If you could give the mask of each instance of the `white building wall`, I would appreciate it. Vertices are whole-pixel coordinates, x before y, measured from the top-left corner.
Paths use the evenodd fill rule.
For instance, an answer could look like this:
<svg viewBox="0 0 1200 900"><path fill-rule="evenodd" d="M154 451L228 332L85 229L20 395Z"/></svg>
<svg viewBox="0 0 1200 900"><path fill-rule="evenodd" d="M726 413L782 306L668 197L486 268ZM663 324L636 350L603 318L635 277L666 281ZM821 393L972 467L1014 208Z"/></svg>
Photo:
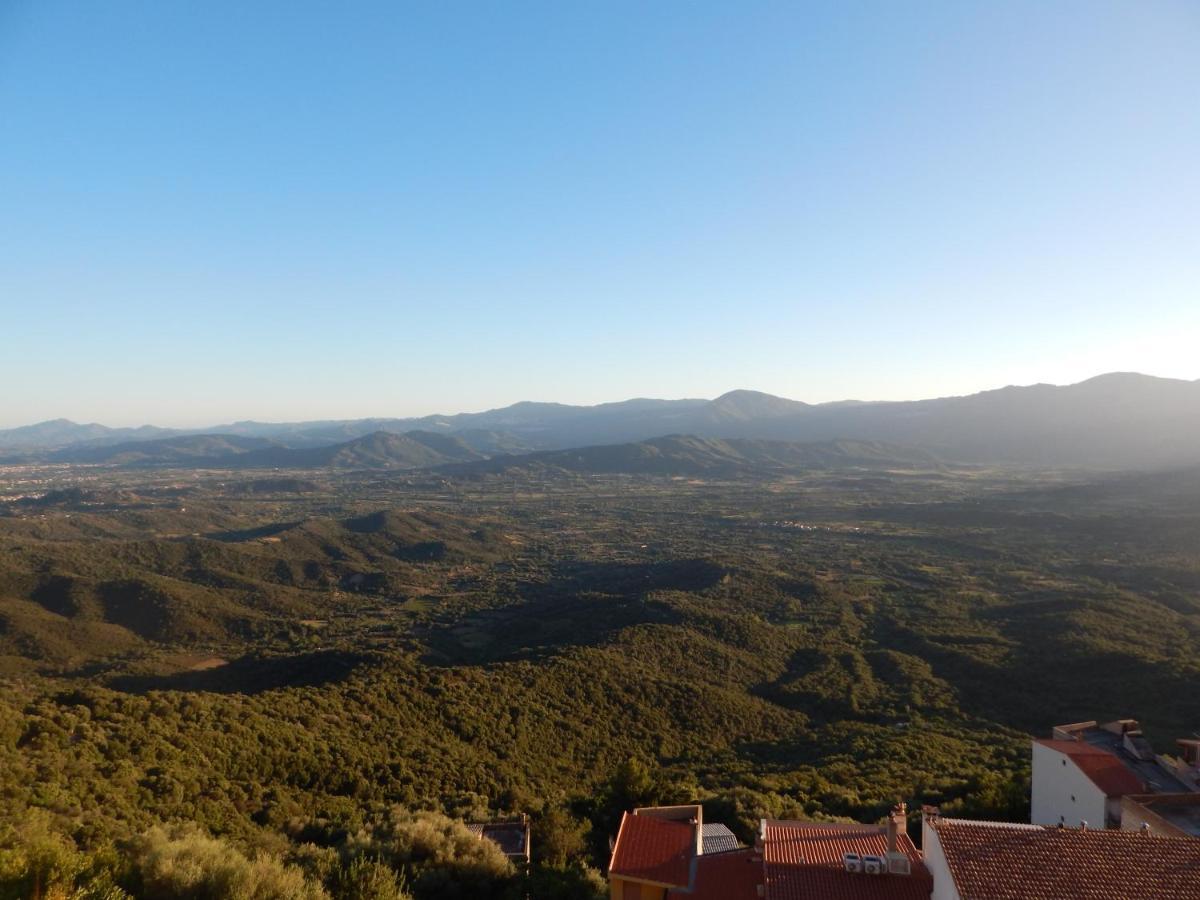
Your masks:
<svg viewBox="0 0 1200 900"><path fill-rule="evenodd" d="M1106 796L1065 754L1036 742L1032 742L1032 775L1031 824L1056 825L1061 823L1077 828L1081 821L1087 821L1090 828L1101 829L1106 827Z"/></svg>
<svg viewBox="0 0 1200 900"><path fill-rule="evenodd" d="M925 864L933 879L933 886L931 900L961 900L945 858L935 829L931 828L927 820L922 821L922 850Z"/></svg>

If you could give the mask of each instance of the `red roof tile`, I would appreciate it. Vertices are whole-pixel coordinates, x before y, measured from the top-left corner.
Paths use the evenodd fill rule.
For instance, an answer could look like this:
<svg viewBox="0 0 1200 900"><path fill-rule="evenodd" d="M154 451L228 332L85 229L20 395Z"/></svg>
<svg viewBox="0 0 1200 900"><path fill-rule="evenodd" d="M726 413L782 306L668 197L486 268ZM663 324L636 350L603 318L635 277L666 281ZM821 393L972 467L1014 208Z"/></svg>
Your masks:
<svg viewBox="0 0 1200 900"><path fill-rule="evenodd" d="M618 834L609 868L610 873L632 879L670 886L685 887L689 884L689 865L696 847L695 826L663 819L654 816L625 813Z"/></svg>
<svg viewBox="0 0 1200 900"><path fill-rule="evenodd" d="M694 889L690 891L683 889L669 891L667 897L671 900L758 900L758 886L764 883L764 868L762 860L752 848L704 855L697 858Z"/></svg>
<svg viewBox="0 0 1200 900"><path fill-rule="evenodd" d="M776 866L767 866L767 899L772 900L930 900L933 880L924 871L919 876L916 870L911 876L854 874L830 869L809 867L788 869Z"/></svg>
<svg viewBox="0 0 1200 900"><path fill-rule="evenodd" d="M910 859L911 875L872 875L845 872L843 864L843 854L884 855L887 848L886 826L843 825L839 824L767 821L765 825L764 854L766 865L766 895L769 900L928 900L932 889L932 880L911 840L905 834L899 837L899 849Z"/></svg>
<svg viewBox="0 0 1200 900"><path fill-rule="evenodd" d="M1037 739L1036 743L1064 754L1099 788L1110 798L1145 792L1147 786L1113 754L1106 750L1080 741Z"/></svg>
<svg viewBox="0 0 1200 900"><path fill-rule="evenodd" d="M1200 895L1200 839L1172 838L1130 831L1065 829L941 819L931 822L961 900L1044 900L1053 896L1083 900L1120 900L1141 897L1159 900L1196 900Z"/></svg>

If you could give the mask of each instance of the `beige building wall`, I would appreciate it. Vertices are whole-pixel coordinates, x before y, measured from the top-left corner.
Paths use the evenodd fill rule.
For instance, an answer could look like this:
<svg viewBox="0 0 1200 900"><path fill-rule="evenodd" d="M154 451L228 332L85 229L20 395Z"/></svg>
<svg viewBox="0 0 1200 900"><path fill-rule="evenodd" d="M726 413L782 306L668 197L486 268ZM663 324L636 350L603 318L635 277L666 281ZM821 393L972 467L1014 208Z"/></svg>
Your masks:
<svg viewBox="0 0 1200 900"><path fill-rule="evenodd" d="M619 877L610 875L610 900L665 900L667 889L662 887L626 880Z"/></svg>

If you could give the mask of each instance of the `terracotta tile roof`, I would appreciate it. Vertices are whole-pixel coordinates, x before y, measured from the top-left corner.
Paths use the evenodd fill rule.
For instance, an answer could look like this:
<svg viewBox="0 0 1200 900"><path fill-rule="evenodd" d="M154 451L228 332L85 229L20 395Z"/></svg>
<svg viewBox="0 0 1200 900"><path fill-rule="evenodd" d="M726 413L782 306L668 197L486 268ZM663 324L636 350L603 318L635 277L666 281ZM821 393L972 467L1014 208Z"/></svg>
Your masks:
<svg viewBox="0 0 1200 900"><path fill-rule="evenodd" d="M766 866L766 895L769 900L928 900L932 889L932 880L911 840L905 834L899 837L899 849L910 859L911 875L873 875L849 873L844 870L843 855L848 853L884 855L887 849L886 826L849 825L779 821L766 821L764 825L764 855Z"/></svg>
<svg viewBox="0 0 1200 900"><path fill-rule="evenodd" d="M693 890L681 889L668 891L667 900L758 900L758 886L764 883L764 869L762 860L751 847L735 851L703 855L695 860L696 871Z"/></svg>
<svg viewBox="0 0 1200 900"><path fill-rule="evenodd" d="M930 900L933 880L924 872L908 876L853 874L831 869L792 869L779 872L779 867L767 866L767 899L772 900Z"/></svg>
<svg viewBox="0 0 1200 900"><path fill-rule="evenodd" d="M1145 792L1147 788L1114 754L1104 749L1077 741L1037 739L1036 743L1064 754L1099 788L1109 797L1114 797Z"/></svg>
<svg viewBox="0 0 1200 900"><path fill-rule="evenodd" d="M1200 895L1200 839L1167 837L1120 830L1086 830L940 819L931 821L961 900L1044 900L1053 896L1081 900L1124 900L1138 897L1159 900L1196 900Z"/></svg>
<svg viewBox="0 0 1200 900"><path fill-rule="evenodd" d="M695 854L695 826L647 815L640 815L626 812L623 817L614 848L609 868L610 874L667 886L686 887L689 883L690 860Z"/></svg>

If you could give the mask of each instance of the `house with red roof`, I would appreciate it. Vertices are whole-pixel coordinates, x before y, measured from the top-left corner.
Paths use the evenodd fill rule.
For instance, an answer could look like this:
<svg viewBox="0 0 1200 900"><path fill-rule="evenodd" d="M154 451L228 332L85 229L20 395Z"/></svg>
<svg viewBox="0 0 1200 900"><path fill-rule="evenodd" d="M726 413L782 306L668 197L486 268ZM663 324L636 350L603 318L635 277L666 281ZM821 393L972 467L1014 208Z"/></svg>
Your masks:
<svg viewBox="0 0 1200 900"><path fill-rule="evenodd" d="M697 858L703 856L703 814L700 805L640 808L624 814L613 847L609 868L610 893L613 900L665 900L669 890L689 887L694 881Z"/></svg>
<svg viewBox="0 0 1200 900"><path fill-rule="evenodd" d="M704 852L702 812L697 806L641 809L625 814L614 847L609 873L612 900L864 900L928 900L933 884L920 854L907 835L906 810L902 803L894 810L885 825L864 825L764 820L754 847Z"/></svg>
<svg viewBox="0 0 1200 900"><path fill-rule="evenodd" d="M1144 793L1145 786L1110 752L1081 742L1034 739L1032 747L1033 783L1031 801L1031 822L1040 825L1063 825L1077 826L1082 822L1096 828L1111 827L1120 821L1120 799L1127 794Z"/></svg>
<svg viewBox="0 0 1200 900"><path fill-rule="evenodd" d="M1165 837L1148 832L974 821L943 818L931 807L923 815L922 843L926 865L934 883L931 900L1151 900L1196 900L1200 895L1200 841L1190 837Z"/></svg>
<svg viewBox="0 0 1200 900"><path fill-rule="evenodd" d="M764 895L764 870L761 852L756 848L742 848L737 850L702 855L696 860L691 882L688 886L675 888L667 892L667 900L760 900Z"/></svg>
<svg viewBox="0 0 1200 900"><path fill-rule="evenodd" d="M1195 782L1188 779L1185 765L1155 753L1135 720L1125 719L1101 725L1093 721L1055 727L1050 739L1033 739L1032 746L1031 824L1077 826L1084 823L1093 828L1120 828L1122 797L1128 795L1184 793L1194 790Z"/></svg>
<svg viewBox="0 0 1200 900"><path fill-rule="evenodd" d="M920 853L907 834L907 812L904 804L898 804L883 825L856 825L787 821L763 821L760 834L765 868L765 897L771 900L929 900L933 885Z"/></svg>

